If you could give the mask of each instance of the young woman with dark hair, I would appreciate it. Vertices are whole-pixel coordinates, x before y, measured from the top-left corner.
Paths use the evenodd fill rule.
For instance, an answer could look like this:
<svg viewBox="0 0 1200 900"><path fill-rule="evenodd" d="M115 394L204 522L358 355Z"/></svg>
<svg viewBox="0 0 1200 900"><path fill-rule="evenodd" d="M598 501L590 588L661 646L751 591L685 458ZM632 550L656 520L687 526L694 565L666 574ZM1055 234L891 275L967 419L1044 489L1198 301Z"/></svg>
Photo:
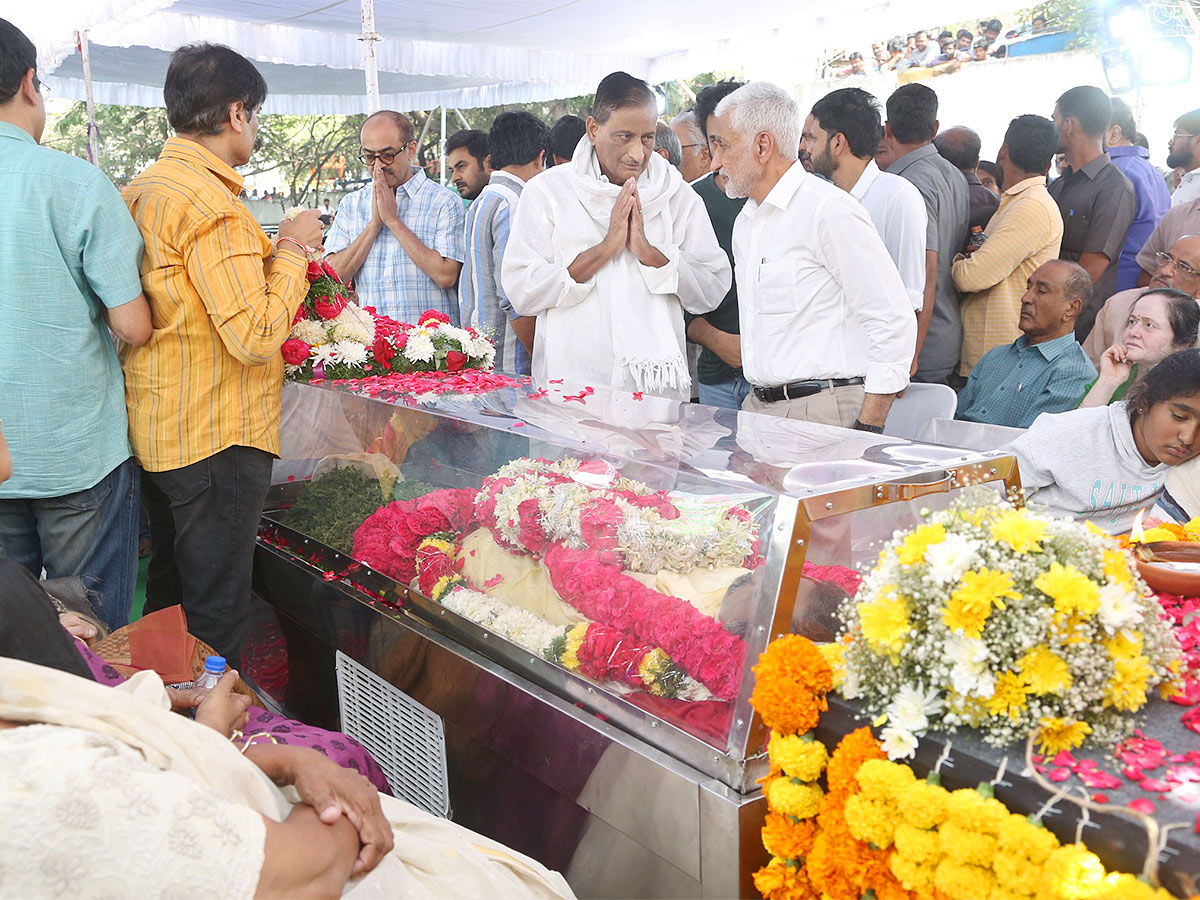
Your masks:
<svg viewBox="0 0 1200 900"><path fill-rule="evenodd" d="M1192 348L1169 355L1133 385L1123 400L1109 405L1040 416L1025 434L1005 447L1016 455L1027 500L1034 506L1077 519L1087 519L1114 533L1127 530L1138 511L1151 507L1162 492L1165 478L1172 469L1200 455L1200 349Z"/></svg>

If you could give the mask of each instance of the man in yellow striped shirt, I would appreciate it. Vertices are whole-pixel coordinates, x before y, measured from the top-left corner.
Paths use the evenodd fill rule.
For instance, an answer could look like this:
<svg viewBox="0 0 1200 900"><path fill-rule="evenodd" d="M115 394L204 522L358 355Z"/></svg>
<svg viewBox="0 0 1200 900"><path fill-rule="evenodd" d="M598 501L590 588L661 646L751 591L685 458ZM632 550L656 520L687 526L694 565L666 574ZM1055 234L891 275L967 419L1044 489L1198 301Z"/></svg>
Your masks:
<svg viewBox="0 0 1200 900"><path fill-rule="evenodd" d="M282 223L276 250L239 199L243 181L233 168L247 164L255 147L266 82L250 62L225 46L200 44L180 48L172 57L164 88L168 119L178 136L168 139L158 160L130 184L123 195L146 244L140 272L156 330L147 345L122 351L132 450L144 469L143 494L151 517L152 549L147 587L147 612L182 602L191 632L237 665L250 601L251 569L257 524L270 480L272 457L279 454L283 362L279 351L307 289L305 248L321 243L321 225L315 209Z"/></svg>
<svg viewBox="0 0 1200 900"><path fill-rule="evenodd" d="M1063 230L1062 218L1046 187L1046 176L1059 139L1053 122L1041 116L1022 115L1011 122L996 160L1004 172L1005 189L998 209L986 226L986 242L967 257L957 256L950 271L956 288L962 293L961 314L964 329L962 351L958 374L965 378L990 349L1009 345L1022 334L1019 324L1021 298L1034 271L1045 262L1058 257Z"/></svg>

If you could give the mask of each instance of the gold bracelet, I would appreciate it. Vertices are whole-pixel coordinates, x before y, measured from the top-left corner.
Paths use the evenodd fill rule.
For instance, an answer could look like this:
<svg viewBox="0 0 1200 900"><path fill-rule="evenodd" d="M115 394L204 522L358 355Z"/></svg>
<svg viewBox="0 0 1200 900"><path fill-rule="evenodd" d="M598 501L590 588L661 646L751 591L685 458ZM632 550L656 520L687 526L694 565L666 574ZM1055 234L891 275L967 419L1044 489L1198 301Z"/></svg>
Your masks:
<svg viewBox="0 0 1200 900"><path fill-rule="evenodd" d="M242 731L235 729L230 738L231 742L235 743L242 742L241 751L243 755L256 738L267 738L273 744L279 743L275 736L266 731L262 731L246 736L244 736Z"/></svg>

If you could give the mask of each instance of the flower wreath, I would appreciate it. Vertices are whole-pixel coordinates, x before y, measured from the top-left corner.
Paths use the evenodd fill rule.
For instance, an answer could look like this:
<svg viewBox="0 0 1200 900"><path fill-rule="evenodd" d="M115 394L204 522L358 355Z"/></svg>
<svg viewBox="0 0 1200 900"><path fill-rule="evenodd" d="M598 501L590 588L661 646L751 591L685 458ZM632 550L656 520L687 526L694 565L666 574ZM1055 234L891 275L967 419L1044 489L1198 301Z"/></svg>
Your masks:
<svg viewBox="0 0 1200 900"><path fill-rule="evenodd" d="M415 553L418 587L426 596L501 634L515 643L571 670L579 672L598 682L611 681L660 696L693 700L711 699L711 694L693 680L660 648L649 646L628 633L598 622L586 622L564 628L554 626L526 610L511 606L474 589L461 573L460 542L454 533L434 533L418 542Z"/></svg>
<svg viewBox="0 0 1200 900"><path fill-rule="evenodd" d="M583 462L569 457L562 460L520 459L509 463L484 482L478 497L478 517L501 545L539 557L554 543L572 548L619 552L625 568L638 572L686 571L699 567L761 566L759 535L750 511L737 503L704 517L703 525L697 525L695 516L681 517L681 511L665 491L652 491L646 484L621 476L604 461Z"/></svg>

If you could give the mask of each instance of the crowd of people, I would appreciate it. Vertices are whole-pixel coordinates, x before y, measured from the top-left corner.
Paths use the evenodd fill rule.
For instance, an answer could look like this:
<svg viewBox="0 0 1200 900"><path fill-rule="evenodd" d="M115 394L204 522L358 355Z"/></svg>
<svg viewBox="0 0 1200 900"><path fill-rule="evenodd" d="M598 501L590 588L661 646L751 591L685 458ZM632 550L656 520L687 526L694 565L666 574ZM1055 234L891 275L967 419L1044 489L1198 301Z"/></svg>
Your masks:
<svg viewBox="0 0 1200 900"><path fill-rule="evenodd" d="M835 73L838 78L861 76L882 72L902 73L910 69L933 68L953 63L966 63L1006 57L1010 40L1046 32L1048 25L1046 16L1039 14L1034 16L1027 28L1006 30L999 19L982 20L974 33L966 28L947 30L921 29L905 36L897 35L885 41L871 43L871 58L867 59L862 51L852 51L844 58L849 64Z"/></svg>
<svg viewBox="0 0 1200 900"><path fill-rule="evenodd" d="M599 82L590 115L548 125L524 111L501 114L488 131L460 132L447 142L453 191L436 183L417 164L413 123L399 111L380 110L362 124L360 156L371 182L342 199L325 236L319 209L286 217L272 242L240 201L243 167L255 151L266 82L248 59L219 44L190 45L173 53L163 92L172 130L158 159L120 194L99 170L78 159L38 146L46 114L32 43L0 19L0 166L15 207L0 226L0 261L13 301L0 306L0 347L9 360L0 409L14 471L0 489L0 555L34 574L90 576L107 626L128 622L136 565L139 504L149 511L152 540L146 610L182 605L192 632L238 665L249 610L253 545L280 440L282 346L307 289L307 260L320 249L365 305L407 322L429 308L488 332L506 371L688 401L692 397L691 346L700 403L882 434L894 401L914 382L956 390L958 419L1029 430L1011 444L1031 494L1050 508L1115 530L1153 502L1195 516L1192 460L1200 451L1200 350L1195 349L1200 291L1200 110L1179 116L1167 162L1187 171L1172 198L1139 146L1130 110L1091 86L1079 86L1010 122L993 168L981 167L979 138L968 126L940 127L937 94L922 83L901 85L883 105L860 88L836 90L802 111L787 90L765 82L724 82L701 90L692 109L662 123L651 87L621 71ZM348 875L359 843L329 831L328 851ZM1048 179L1055 154L1066 156L1061 176ZM0 729L14 713L0 702Z"/></svg>

